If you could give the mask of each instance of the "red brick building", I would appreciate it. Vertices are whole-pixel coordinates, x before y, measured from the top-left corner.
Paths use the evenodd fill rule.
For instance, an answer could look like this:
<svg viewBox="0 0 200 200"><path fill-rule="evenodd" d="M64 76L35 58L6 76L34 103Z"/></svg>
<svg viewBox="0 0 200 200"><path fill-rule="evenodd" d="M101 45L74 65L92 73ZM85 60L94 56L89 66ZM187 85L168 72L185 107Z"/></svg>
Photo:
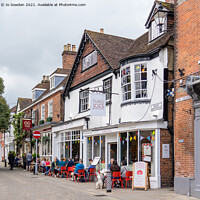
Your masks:
<svg viewBox="0 0 200 200"><path fill-rule="evenodd" d="M64 120L64 102L62 96L63 90L68 80L68 77L71 71L72 66L76 55L75 45L73 45L69 44L64 46L64 50L62 54L63 64L62 68L57 68L53 73L48 76L43 76L43 80L32 89L32 103L27 106L23 109L20 109L20 112L25 112L25 118L31 118L33 125L31 132L27 134L27 141L24 145L24 152L28 152L32 149L31 146L34 147L35 143L32 137L32 133L35 131L40 131L41 137L39 144L38 151L40 155L44 157L49 157L51 160L52 150L52 135L51 133L52 125ZM32 146L30 142L30 141L32 141Z"/></svg>
<svg viewBox="0 0 200 200"><path fill-rule="evenodd" d="M194 0L176 0L175 3L176 18L175 23L176 27L175 60L175 96L174 119L175 128L174 126L175 146L175 192L177 193L196 196L196 197L200 197L200 151L199 144L200 140L199 111L199 97L200 63L200 16L200 1Z"/></svg>

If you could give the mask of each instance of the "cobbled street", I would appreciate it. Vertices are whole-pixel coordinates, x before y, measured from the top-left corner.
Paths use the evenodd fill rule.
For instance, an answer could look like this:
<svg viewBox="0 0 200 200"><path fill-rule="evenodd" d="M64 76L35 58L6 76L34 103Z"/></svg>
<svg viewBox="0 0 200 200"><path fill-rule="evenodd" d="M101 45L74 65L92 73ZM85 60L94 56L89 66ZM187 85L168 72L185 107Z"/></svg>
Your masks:
<svg viewBox="0 0 200 200"><path fill-rule="evenodd" d="M12 171L0 165L0 200L26 200L24 199L32 200L39 199L43 200L72 199L82 200L91 199L108 199L112 200L117 199L127 199L141 200L155 199L164 200L173 199L182 200L197 199L181 195L177 195L173 193L173 188L150 190L146 191L142 190L136 190L126 189L128 190L118 188L113 190L112 193L106 193L106 189L100 190L95 188L95 182L79 183L70 181L63 178L56 178L45 176L41 174L37 175L33 175L32 173L22 171L22 169L18 169L16 168Z"/></svg>

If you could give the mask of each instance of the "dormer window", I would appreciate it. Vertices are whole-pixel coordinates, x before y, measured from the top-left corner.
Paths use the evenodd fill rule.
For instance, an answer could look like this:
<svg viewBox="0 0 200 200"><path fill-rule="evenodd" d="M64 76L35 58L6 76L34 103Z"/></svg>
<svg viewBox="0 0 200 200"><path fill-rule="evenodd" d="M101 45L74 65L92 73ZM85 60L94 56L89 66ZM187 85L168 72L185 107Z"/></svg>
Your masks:
<svg viewBox="0 0 200 200"><path fill-rule="evenodd" d="M46 89L40 88L36 88L32 90L32 101L36 100L37 98L43 94Z"/></svg>
<svg viewBox="0 0 200 200"><path fill-rule="evenodd" d="M52 89L58 86L64 79L67 75L65 74L53 74L50 78L50 89Z"/></svg>
<svg viewBox="0 0 200 200"><path fill-rule="evenodd" d="M149 30L149 37L150 41L154 40L155 39L161 35L164 34L164 30L166 30L166 28L165 28L167 25L167 21L165 21L165 23L161 26L162 25L158 26L155 21L155 20L151 22L151 26Z"/></svg>

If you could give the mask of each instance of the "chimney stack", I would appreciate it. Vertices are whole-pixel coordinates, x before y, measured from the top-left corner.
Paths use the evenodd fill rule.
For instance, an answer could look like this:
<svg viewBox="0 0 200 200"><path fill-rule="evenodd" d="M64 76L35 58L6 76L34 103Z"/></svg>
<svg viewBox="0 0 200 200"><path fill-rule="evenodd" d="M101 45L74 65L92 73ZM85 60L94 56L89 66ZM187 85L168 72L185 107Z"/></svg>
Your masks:
<svg viewBox="0 0 200 200"><path fill-rule="evenodd" d="M100 30L100 33L104 34L102 33L104 33L104 29L102 27Z"/></svg>
<svg viewBox="0 0 200 200"><path fill-rule="evenodd" d="M76 52L76 45L72 45L72 51L75 52Z"/></svg>
<svg viewBox="0 0 200 200"><path fill-rule="evenodd" d="M68 46L66 45L64 45L64 51L67 51L68 50Z"/></svg>
<svg viewBox="0 0 200 200"><path fill-rule="evenodd" d="M72 45L68 43L67 45L64 45L64 50L62 54L63 65L63 69L70 69L70 71L72 67L75 59L76 57L77 52L76 51L76 46L74 45Z"/></svg>
<svg viewBox="0 0 200 200"><path fill-rule="evenodd" d="M47 80L46 79L46 76L44 74L43 76L43 81Z"/></svg>
<svg viewBox="0 0 200 200"><path fill-rule="evenodd" d="M165 0L165 2L174 4L174 0Z"/></svg>
<svg viewBox="0 0 200 200"><path fill-rule="evenodd" d="M71 44L67 44L68 48L68 51L71 51Z"/></svg>

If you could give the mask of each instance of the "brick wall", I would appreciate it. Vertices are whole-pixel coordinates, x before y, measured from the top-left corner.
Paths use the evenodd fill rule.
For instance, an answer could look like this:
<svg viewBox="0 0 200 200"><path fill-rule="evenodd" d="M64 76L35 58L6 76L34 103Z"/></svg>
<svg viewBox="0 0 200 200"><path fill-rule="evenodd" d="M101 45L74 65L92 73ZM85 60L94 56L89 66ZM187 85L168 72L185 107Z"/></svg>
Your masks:
<svg viewBox="0 0 200 200"><path fill-rule="evenodd" d="M200 28L199 24L200 22L199 11L200 1L194 0L175 0L175 15L176 37L175 49L176 53L175 62L175 79L181 78L180 74L178 69L185 69L185 75L188 75L192 73L200 70L200 67L197 62L200 60ZM175 137L175 177L194 177L194 123L194 114L192 106L192 99L175 103L175 125L174 129ZM188 95L184 87L185 80L183 78L183 82L182 87L179 81L176 81L175 88L175 99L186 96Z"/></svg>
<svg viewBox="0 0 200 200"><path fill-rule="evenodd" d="M83 72L82 71L82 58L90 53L95 50L93 46L92 48L92 43L89 43L89 41L87 41L81 58L74 78L72 83L71 87L73 87L95 76L109 69L107 65L106 65L104 61L99 54L98 56L97 54L97 60L98 64L88 69Z"/></svg>
<svg viewBox="0 0 200 200"><path fill-rule="evenodd" d="M63 64L63 68L66 69L70 69L70 71L74 63L74 61L76 57L76 54L78 53L71 51L63 51L62 56Z"/></svg>
<svg viewBox="0 0 200 200"><path fill-rule="evenodd" d="M172 139L173 139L169 131L165 129L161 129L160 136L160 154L161 156L160 161L161 179L161 187L172 187L173 185L174 180L173 173L173 156L172 143ZM170 158L162 158L162 144L169 144L170 146Z"/></svg>

